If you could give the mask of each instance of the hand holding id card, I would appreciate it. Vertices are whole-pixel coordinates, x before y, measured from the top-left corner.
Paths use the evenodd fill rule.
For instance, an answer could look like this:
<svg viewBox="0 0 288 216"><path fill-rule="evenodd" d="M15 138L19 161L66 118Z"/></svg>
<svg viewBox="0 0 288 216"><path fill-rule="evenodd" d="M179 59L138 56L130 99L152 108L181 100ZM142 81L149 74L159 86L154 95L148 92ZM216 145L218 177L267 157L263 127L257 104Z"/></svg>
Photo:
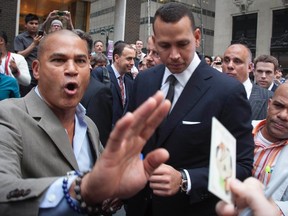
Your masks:
<svg viewBox="0 0 288 216"><path fill-rule="evenodd" d="M224 201L228 203L233 203L232 198L231 192L229 190L227 182L229 178L236 178L236 140L226 128L214 117L212 119L212 126L211 143L210 156L209 175L208 186L208 190L218 197Z"/></svg>

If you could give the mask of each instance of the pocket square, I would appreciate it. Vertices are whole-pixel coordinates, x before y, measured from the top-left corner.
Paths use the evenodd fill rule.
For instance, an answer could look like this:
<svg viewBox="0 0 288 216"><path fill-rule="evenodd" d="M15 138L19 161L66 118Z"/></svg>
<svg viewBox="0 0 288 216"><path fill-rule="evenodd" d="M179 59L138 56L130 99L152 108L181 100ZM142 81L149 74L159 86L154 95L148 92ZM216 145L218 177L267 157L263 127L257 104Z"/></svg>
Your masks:
<svg viewBox="0 0 288 216"><path fill-rule="evenodd" d="M185 121L182 121L182 124L187 125L191 125L200 124L201 122Z"/></svg>

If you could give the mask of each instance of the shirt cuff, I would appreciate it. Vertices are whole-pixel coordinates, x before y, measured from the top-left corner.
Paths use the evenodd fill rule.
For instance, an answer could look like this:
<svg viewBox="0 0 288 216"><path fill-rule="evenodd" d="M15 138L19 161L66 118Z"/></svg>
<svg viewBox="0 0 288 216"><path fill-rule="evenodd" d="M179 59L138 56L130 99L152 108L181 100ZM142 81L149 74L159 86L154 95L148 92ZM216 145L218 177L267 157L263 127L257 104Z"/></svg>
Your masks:
<svg viewBox="0 0 288 216"><path fill-rule="evenodd" d="M186 169L183 169L184 173L185 172L187 179L187 190L186 194L189 194L191 190L192 185L189 173Z"/></svg>
<svg viewBox="0 0 288 216"><path fill-rule="evenodd" d="M61 177L51 184L47 191L44 194L40 202L39 208L51 208L57 206L59 203L64 197L63 188L62 190L63 180L65 178L67 178L67 176L63 177ZM76 178L78 176L74 174L75 175L69 176L68 181L67 188L70 188L71 185ZM73 173L75 173L74 170ZM73 172L68 172L71 173Z"/></svg>

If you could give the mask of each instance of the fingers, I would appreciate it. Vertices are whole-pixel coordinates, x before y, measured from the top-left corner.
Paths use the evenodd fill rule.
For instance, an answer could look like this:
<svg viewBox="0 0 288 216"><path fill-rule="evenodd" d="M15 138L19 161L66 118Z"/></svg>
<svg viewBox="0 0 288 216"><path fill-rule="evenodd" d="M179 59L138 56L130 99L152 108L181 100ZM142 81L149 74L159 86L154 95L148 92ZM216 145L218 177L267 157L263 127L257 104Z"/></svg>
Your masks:
<svg viewBox="0 0 288 216"><path fill-rule="evenodd" d="M135 121L129 135L135 134L139 134L144 140L146 140L153 134L155 130L162 121L167 115L169 111L171 105L170 102L166 101L163 102L164 98L163 93L159 91L154 95L154 96L150 98L139 107L133 114L135 114Z"/></svg>
<svg viewBox="0 0 288 216"><path fill-rule="evenodd" d="M152 134L163 119L169 111L170 105L167 101L163 103L163 95L161 92L157 92L154 96L145 101L141 106L132 113L128 113L117 122L114 129L110 135L107 146L110 150L116 151L120 147L120 143L126 138L131 141L131 139L138 139L137 143L141 149L143 144L144 145L147 140Z"/></svg>
<svg viewBox="0 0 288 216"><path fill-rule="evenodd" d="M228 204L223 201L221 201L217 203L216 207L216 211L219 216L234 216L236 213L234 206L232 204Z"/></svg>
<svg viewBox="0 0 288 216"><path fill-rule="evenodd" d="M143 162L144 164L145 173L147 177L147 179L151 176L155 169L161 165L163 163L168 160L169 156L169 154L167 150L160 148L148 153Z"/></svg>
<svg viewBox="0 0 288 216"><path fill-rule="evenodd" d="M106 149L108 149L113 152L118 151L121 146L121 144L125 137L127 132L127 128L129 128L133 122L133 115L130 113L128 113L123 117L116 123L115 127L111 133L110 134L106 147Z"/></svg>

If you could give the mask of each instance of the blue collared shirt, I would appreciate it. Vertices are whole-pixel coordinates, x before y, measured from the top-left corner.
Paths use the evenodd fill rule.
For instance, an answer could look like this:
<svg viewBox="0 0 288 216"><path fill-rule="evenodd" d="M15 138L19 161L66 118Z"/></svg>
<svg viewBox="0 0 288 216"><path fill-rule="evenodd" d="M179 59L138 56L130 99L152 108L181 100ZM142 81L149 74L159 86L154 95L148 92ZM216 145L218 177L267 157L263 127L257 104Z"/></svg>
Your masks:
<svg viewBox="0 0 288 216"><path fill-rule="evenodd" d="M84 171L91 170L94 164L93 161L93 157L91 153L90 145L87 133L87 125L84 118L86 111L84 107L79 103L76 108L75 119L75 131L73 139L73 150L77 163L78 163L79 171L83 172ZM64 195L62 187L64 176L56 180L47 190L43 195L39 205L40 211L40 215L48 215L53 213L55 215L60 215L57 213L66 211L70 214L71 210L64 198ZM67 187L69 188L74 180L75 180L76 176L73 176L69 178ZM37 86L35 89L36 94L42 99L41 95Z"/></svg>

